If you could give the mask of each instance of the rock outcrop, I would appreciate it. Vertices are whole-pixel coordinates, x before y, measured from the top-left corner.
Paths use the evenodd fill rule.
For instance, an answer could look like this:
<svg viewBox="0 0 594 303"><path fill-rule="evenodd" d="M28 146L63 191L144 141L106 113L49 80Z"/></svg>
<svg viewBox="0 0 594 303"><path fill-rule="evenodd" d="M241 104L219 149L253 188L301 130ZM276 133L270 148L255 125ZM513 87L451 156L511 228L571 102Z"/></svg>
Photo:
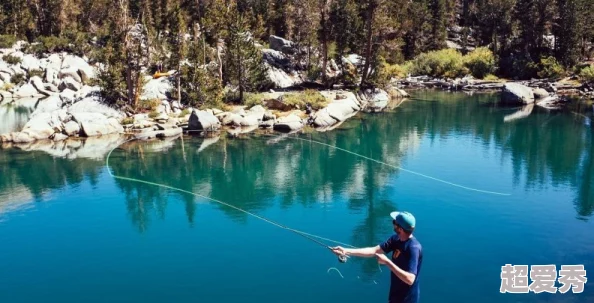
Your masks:
<svg viewBox="0 0 594 303"><path fill-rule="evenodd" d="M534 99L534 94L531 88L527 86L517 83L506 83L502 89L501 100L503 103L514 104L527 104L534 103L535 97Z"/></svg>

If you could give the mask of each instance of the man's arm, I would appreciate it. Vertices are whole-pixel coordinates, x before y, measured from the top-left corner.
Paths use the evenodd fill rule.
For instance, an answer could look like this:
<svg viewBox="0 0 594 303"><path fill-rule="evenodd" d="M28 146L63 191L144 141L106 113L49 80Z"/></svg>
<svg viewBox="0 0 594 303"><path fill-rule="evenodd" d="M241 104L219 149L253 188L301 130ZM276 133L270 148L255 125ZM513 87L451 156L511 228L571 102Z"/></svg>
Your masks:
<svg viewBox="0 0 594 303"><path fill-rule="evenodd" d="M370 258L368 257L373 257L378 253L384 253L382 249L381 249L379 245L378 245L374 247L370 247L354 249L344 248L343 250L346 255L348 255L360 257L365 257Z"/></svg>
<svg viewBox="0 0 594 303"><path fill-rule="evenodd" d="M386 265L390 270L392 272L401 280L405 283L409 285L413 284L416 278L416 274L415 274L405 271L397 266L390 260L386 261Z"/></svg>
<svg viewBox="0 0 594 303"><path fill-rule="evenodd" d="M378 260L382 263L386 265L390 270L393 273L401 280L406 284L411 285L415 282L417 273L420 256L421 252L419 247L414 246L410 248L410 258L407 264L404 265L405 268L403 269L394 264L388 257L382 254L377 254Z"/></svg>

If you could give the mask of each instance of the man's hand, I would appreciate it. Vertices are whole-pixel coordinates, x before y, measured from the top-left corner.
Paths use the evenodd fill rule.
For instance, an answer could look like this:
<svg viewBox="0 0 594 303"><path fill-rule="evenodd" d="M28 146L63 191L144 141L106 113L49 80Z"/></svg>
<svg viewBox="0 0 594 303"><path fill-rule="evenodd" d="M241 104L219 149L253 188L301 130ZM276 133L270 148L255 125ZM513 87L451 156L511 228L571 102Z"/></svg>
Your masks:
<svg viewBox="0 0 594 303"><path fill-rule="evenodd" d="M386 255L378 253L375 254L375 255L378 261L378 263L383 264L387 264L391 261L390 260Z"/></svg>
<svg viewBox="0 0 594 303"><path fill-rule="evenodd" d="M345 248L341 247L342 246L332 247L332 252L338 256L345 255L346 255L346 252Z"/></svg>

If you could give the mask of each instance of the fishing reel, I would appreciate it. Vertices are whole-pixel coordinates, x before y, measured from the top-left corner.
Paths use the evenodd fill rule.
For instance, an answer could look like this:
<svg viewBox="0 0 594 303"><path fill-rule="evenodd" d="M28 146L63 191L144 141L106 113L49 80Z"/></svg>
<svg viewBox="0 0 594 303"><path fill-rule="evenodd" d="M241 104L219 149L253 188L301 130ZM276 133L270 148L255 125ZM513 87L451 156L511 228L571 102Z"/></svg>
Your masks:
<svg viewBox="0 0 594 303"><path fill-rule="evenodd" d="M341 263L346 263L347 261L347 256L345 255L340 255L339 254L338 259Z"/></svg>

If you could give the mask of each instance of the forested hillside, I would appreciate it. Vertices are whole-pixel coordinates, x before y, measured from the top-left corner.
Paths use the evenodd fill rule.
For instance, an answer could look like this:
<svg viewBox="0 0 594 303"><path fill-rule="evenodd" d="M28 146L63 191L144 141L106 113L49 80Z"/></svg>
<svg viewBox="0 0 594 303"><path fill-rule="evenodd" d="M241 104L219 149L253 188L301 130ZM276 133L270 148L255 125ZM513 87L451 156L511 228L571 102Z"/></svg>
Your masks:
<svg viewBox="0 0 594 303"><path fill-rule="evenodd" d="M4 0L0 6L0 47L8 47L20 39L33 43L28 50L39 54L63 50L86 56L105 67L99 78L107 101L113 103L128 104L136 102L144 73L173 70L181 71L176 78L175 93L179 98L192 102L216 104L225 97L224 87L238 87L242 100L243 93L265 88L265 70L260 49L268 48L270 34L285 38L294 42L299 69L307 72L308 77L322 83L328 83L327 66L333 62L342 71L340 80L363 86L375 86L387 77L419 72L419 55L446 48L456 49L463 55L476 48L488 59L477 58L471 67L480 68L482 60L493 61L480 75L495 74L500 77L522 79L593 72L591 67L583 71L584 63L592 57L594 36L594 1L590 0L237 0L93 0ZM357 54L363 57L361 70L350 71L343 58L350 54ZM451 51L423 58L448 57L439 59L449 63ZM427 72L439 76L448 75L429 68Z"/></svg>

